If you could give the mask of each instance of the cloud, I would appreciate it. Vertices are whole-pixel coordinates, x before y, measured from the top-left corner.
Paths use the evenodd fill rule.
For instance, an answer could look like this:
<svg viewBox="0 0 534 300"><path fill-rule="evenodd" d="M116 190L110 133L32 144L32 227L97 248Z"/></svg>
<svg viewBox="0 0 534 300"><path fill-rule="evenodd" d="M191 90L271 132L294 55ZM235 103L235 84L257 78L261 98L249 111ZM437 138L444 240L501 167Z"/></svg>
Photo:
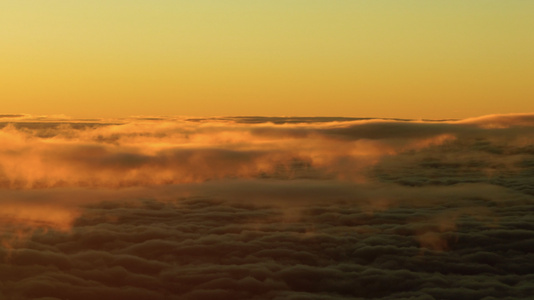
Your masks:
<svg viewBox="0 0 534 300"><path fill-rule="evenodd" d="M326 298L406 298L425 295L438 299L445 297L525 296L531 277L530 273L529 242L534 240L533 231L519 228L530 225L531 220L518 218L517 207L496 203L510 191L499 187L501 195L484 190L479 186L467 185L462 188L442 187L441 192L433 196L422 188L398 187L388 197L400 202L386 209L370 211L359 205L364 200L371 201L377 193L388 194L387 190L368 189L353 200L345 193L334 196L306 201L271 203L260 197L250 198L251 194L241 196L230 194L213 199L201 194L171 201L145 200L127 203L114 201L88 205L69 232L52 231L37 233L24 246L14 250L4 264L17 272L3 275L4 292L30 297L53 297L65 299L83 291L80 300L98 296L104 299L125 299L134 295L139 299L201 299L216 296L239 299ZM436 249L420 243L420 232L430 233L451 244L445 249ZM483 197L494 204L490 214L480 215L481 210L474 209ZM530 197L512 194L508 197L513 202L522 197L524 202ZM207 188L224 194L224 189L215 186ZM292 206L297 209L288 215L287 210ZM258 196L263 196L265 190L257 190ZM397 200L395 193L407 196ZM362 191L364 185L354 189Z"/></svg>
<svg viewBox="0 0 534 300"><path fill-rule="evenodd" d="M534 114L525 113L523 114L516 114L494 115L488 115L475 118L470 118L458 121L457 123L462 124L473 124L482 128L499 128L522 127L530 127L534 126Z"/></svg>
<svg viewBox="0 0 534 300"><path fill-rule="evenodd" d="M11 299L392 299L518 299L530 297L534 289L531 250L534 245L534 199L531 115L505 115L463 120L423 121L377 119L236 117L196 119L155 117L114 120L81 120L24 116L7 118L0 132L0 251L0 275L0 297Z"/></svg>

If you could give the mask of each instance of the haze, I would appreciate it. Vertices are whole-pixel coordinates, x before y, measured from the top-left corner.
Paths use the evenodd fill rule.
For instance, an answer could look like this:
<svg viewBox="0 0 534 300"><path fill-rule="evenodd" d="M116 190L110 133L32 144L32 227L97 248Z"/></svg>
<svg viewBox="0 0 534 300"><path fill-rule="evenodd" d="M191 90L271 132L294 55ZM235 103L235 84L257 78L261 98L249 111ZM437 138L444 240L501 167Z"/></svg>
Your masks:
<svg viewBox="0 0 534 300"><path fill-rule="evenodd" d="M10 1L0 3L0 56L3 112L41 115L62 114L75 117L122 117L134 115L196 115L343 116L417 118L463 118L496 113L534 112L532 80L534 76L533 40L531 36L534 26L534 2L521 0L423 1L206 1L61 1Z"/></svg>

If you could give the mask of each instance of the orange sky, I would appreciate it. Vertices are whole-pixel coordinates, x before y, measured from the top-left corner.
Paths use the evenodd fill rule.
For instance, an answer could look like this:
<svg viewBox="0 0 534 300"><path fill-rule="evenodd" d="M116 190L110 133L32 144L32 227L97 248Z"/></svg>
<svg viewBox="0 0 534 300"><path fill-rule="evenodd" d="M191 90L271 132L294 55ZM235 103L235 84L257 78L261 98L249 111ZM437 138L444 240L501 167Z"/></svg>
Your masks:
<svg viewBox="0 0 534 300"><path fill-rule="evenodd" d="M429 1L168 1L131 2L126 0L78 2L48 1L9 1L0 2L0 53L1 113L64 114L76 117L117 117L137 115L263 115L458 118L495 113L534 112L534 57L533 53L534 2L517 0Z"/></svg>

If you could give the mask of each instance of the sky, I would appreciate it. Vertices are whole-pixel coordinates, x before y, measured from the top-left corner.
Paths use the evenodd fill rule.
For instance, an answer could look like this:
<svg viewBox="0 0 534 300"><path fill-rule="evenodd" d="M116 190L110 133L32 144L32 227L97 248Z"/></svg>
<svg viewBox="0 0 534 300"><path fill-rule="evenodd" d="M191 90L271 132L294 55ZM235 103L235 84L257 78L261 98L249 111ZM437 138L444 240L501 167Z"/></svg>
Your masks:
<svg viewBox="0 0 534 300"><path fill-rule="evenodd" d="M457 1L317 1L313 0L271 1L123 1L7 1L0 2L0 48L2 112L41 115L66 115L79 118L100 117L124 117L137 115L196 116L253 115L282 116L327 116L417 118L463 118L498 113L524 113L534 111L532 80L534 76L533 2L518 0L501 1L487 0Z"/></svg>

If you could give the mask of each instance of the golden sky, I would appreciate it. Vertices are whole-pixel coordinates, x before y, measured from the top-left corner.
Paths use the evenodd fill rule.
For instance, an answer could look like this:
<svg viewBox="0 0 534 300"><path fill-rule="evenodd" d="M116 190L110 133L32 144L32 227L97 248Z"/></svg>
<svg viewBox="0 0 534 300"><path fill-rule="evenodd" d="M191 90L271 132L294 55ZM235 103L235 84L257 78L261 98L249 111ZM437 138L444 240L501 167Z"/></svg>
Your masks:
<svg viewBox="0 0 534 300"><path fill-rule="evenodd" d="M457 118L495 113L522 113L534 111L534 37L534 1L513 0L427 1L337 1L294 0L290 1L162 1L101 0L83 1L25 1L5 0L0 3L0 83L1 113L64 114L76 117L117 117L133 115L259 115Z"/></svg>

